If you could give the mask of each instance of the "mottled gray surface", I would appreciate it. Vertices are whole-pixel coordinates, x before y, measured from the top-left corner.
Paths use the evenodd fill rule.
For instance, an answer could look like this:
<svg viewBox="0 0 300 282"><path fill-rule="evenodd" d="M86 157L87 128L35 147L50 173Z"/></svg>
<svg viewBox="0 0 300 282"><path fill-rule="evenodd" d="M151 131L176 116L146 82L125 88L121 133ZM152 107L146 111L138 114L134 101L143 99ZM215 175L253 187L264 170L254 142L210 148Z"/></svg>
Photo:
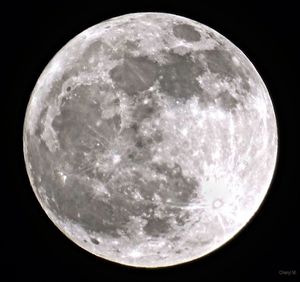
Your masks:
<svg viewBox="0 0 300 282"><path fill-rule="evenodd" d="M240 50L214 30L188 19L168 14L152 13L139 13L115 18L92 27L75 37L57 54L45 69L34 88L28 107L24 127L24 152L28 174L36 196L51 220L71 239L85 249L99 256L124 264L147 267L165 266L185 262L202 256L223 244L243 227L258 208L266 193L272 177L277 154L277 135L275 118L271 101L263 82L251 63Z"/></svg>

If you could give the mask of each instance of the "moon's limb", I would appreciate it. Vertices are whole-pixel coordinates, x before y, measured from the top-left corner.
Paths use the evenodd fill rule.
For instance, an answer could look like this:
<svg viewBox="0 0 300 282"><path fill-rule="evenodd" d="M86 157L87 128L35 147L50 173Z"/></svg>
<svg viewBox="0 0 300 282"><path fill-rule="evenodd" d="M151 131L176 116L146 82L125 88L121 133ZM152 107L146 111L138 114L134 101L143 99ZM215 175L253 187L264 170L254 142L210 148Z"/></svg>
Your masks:
<svg viewBox="0 0 300 282"><path fill-rule="evenodd" d="M214 250L233 237L249 220L258 209L269 187L275 167L277 151L277 129L274 111L267 89L254 67L244 54L227 39L209 27L179 16L159 13L137 13L114 18L87 29L73 39L58 52L45 69L36 84L27 109L24 127L24 153L28 174L34 191L45 212L63 233L83 248L96 255L122 264L145 267L156 267L178 264L198 258Z"/></svg>

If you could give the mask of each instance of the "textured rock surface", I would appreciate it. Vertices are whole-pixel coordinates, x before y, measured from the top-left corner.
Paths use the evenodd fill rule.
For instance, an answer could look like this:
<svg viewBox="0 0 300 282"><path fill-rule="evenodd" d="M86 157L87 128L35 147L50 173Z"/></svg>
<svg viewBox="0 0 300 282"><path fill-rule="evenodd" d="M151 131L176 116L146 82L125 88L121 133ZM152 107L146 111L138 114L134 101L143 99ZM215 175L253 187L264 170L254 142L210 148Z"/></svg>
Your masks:
<svg viewBox="0 0 300 282"><path fill-rule="evenodd" d="M225 38L210 28L185 18L168 14L150 13L128 15L112 19L92 27L75 37L57 54L45 69L37 83L28 106L24 128L24 151L27 169L34 191L43 208L55 224L70 238L83 248L99 256L124 264L150 267L171 265L195 259L213 250L228 240L242 228L258 208L269 186L274 171L277 149L276 122L270 98L262 80L245 55Z"/></svg>

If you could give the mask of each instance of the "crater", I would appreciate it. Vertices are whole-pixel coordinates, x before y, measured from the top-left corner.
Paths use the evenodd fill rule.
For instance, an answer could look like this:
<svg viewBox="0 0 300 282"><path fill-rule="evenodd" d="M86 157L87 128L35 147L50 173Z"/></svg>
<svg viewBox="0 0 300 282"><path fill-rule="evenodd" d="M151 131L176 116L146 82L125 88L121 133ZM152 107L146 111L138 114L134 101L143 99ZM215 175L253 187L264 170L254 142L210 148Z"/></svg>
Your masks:
<svg viewBox="0 0 300 282"><path fill-rule="evenodd" d="M139 130L139 123L135 122L133 122L130 126L130 127L136 134Z"/></svg>
<svg viewBox="0 0 300 282"><path fill-rule="evenodd" d="M190 216L189 213L185 212L186 213L179 213L175 218L176 221L179 226L181 226L185 225L185 223L189 220Z"/></svg>
<svg viewBox="0 0 300 282"><path fill-rule="evenodd" d="M199 32L195 30L195 29L192 25L186 24L177 24L173 26L173 33L175 37L182 39L186 41L191 42L199 41L201 38L201 36Z"/></svg>
<svg viewBox="0 0 300 282"><path fill-rule="evenodd" d="M100 244L99 243L99 241L98 240L94 238L90 238L91 242L96 245Z"/></svg>

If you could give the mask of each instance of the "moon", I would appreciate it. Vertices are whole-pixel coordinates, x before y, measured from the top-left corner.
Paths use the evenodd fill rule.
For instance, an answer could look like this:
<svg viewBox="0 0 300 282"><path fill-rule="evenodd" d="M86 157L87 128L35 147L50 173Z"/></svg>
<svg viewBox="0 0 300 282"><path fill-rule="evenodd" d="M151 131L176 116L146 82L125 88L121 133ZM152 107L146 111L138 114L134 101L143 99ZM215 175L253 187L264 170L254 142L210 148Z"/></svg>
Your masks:
<svg viewBox="0 0 300 282"><path fill-rule="evenodd" d="M265 84L253 65L241 50L219 33L205 25L181 16L164 13L134 13L113 18L89 28L72 39L53 57L38 79L31 95L24 122L23 145L26 167L32 188L41 206L51 220L68 238L87 251L104 259L125 265L150 268L176 265L200 258L218 248L235 236L249 221L259 208L270 186L276 163L278 142L276 119L271 99Z"/></svg>

